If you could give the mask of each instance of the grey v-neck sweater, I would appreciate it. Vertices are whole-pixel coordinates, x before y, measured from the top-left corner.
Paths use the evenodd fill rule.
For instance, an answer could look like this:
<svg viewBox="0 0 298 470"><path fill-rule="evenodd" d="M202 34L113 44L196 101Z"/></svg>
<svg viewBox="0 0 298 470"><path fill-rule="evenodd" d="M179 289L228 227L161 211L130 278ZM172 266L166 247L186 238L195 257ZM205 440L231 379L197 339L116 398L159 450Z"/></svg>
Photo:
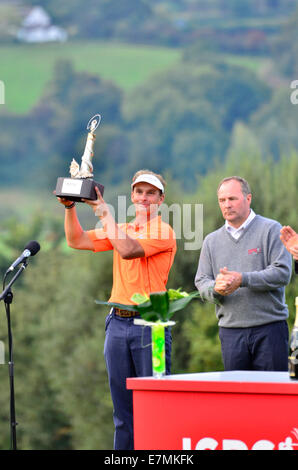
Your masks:
<svg viewBox="0 0 298 470"><path fill-rule="evenodd" d="M219 326L232 328L256 326L282 320L288 318L288 310L285 300L285 286L290 282L292 267L291 257L280 240L280 233L281 225L276 221L257 215L252 221L237 240L230 235L224 226L206 236L201 251L198 268L195 279L195 284L203 299L211 301L218 300L220 304L216 306L216 312L219 322ZM231 271L242 272L242 284L236 291L227 296L222 296L214 292L215 279L221 268L226 267Z"/></svg>

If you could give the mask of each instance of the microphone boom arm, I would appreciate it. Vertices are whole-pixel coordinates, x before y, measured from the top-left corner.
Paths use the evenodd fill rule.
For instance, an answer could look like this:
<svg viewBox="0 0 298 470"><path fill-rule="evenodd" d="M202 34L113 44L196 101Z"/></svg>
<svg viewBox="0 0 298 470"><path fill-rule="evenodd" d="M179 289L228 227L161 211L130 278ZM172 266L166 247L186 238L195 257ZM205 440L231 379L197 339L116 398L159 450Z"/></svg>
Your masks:
<svg viewBox="0 0 298 470"><path fill-rule="evenodd" d="M28 263L27 260L25 260L20 268L3 291L0 295L0 301L4 299L10 290L11 287L17 279L25 269L26 268Z"/></svg>

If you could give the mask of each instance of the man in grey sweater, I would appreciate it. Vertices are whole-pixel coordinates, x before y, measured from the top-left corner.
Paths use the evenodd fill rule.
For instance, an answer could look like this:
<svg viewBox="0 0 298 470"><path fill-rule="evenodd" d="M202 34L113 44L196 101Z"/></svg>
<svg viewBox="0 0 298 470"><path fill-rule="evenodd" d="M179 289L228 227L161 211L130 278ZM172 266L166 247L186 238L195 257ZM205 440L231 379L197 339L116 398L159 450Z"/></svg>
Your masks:
<svg viewBox="0 0 298 470"><path fill-rule="evenodd" d="M216 312L218 320L223 359L225 370L288 370L288 329L287 325L288 309L285 300L285 286L289 283L291 275L291 257L280 240L281 225L275 221L255 214L250 207L252 196L248 183L242 178L235 176L223 179L218 188L218 201L226 224L208 235L203 242L198 268L195 279L195 284L203 299L216 302Z"/></svg>

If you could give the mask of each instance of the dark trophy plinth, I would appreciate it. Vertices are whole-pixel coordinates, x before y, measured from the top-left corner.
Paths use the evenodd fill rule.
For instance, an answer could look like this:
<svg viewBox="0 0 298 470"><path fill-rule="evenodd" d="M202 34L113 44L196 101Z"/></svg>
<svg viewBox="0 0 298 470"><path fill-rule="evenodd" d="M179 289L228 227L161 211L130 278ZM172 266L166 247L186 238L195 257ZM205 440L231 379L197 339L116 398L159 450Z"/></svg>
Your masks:
<svg viewBox="0 0 298 470"><path fill-rule="evenodd" d="M104 190L104 186L97 182L93 178L93 166L91 161L94 154L93 149L96 136L94 131L98 126L101 120L101 116L98 114L93 116L88 123L87 128L90 132L88 133L86 145L82 159L81 166L73 159L70 166L70 173L71 177L58 177L55 192L56 197L61 197L78 202L82 202L82 199L93 200L97 199L97 195L95 189L97 186L101 194L103 197Z"/></svg>
<svg viewBox="0 0 298 470"><path fill-rule="evenodd" d="M104 186L98 183L92 179L80 179L70 178L58 177L57 181L56 190L56 197L63 197L76 202L82 202L82 199L93 200L97 199L97 195L95 190L95 186L97 186L102 196L104 192Z"/></svg>

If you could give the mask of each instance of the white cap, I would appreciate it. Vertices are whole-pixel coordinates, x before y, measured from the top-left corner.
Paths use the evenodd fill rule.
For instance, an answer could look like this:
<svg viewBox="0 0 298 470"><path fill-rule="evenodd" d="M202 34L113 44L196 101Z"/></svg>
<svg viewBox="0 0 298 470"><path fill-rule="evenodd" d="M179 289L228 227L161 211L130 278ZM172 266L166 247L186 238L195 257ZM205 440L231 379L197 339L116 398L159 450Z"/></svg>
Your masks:
<svg viewBox="0 0 298 470"><path fill-rule="evenodd" d="M164 187L160 180L154 175L150 174L140 174L136 179L131 185L132 189L136 183L145 182L150 184L156 187L162 191L163 194L164 192Z"/></svg>

